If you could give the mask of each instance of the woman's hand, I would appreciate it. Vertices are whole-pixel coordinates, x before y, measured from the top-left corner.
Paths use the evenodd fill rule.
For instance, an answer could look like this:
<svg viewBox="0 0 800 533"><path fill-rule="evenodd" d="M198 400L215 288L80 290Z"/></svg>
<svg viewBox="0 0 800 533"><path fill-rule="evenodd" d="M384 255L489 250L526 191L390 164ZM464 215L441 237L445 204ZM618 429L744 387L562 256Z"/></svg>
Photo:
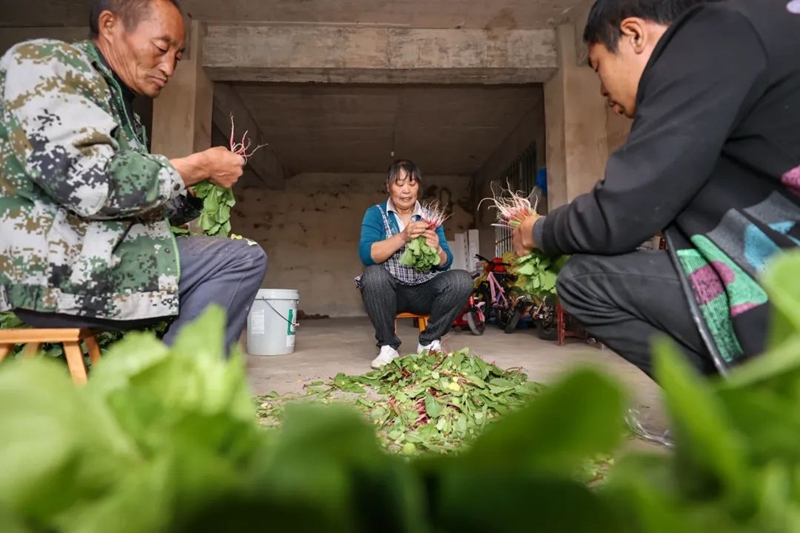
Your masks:
<svg viewBox="0 0 800 533"><path fill-rule="evenodd" d="M412 222L407 225L402 233L403 239L406 244L410 242L416 238L425 234L427 230L427 224L423 222Z"/></svg>
<svg viewBox="0 0 800 533"><path fill-rule="evenodd" d="M423 235L424 235L426 239L426 243L433 249L438 251L440 247L440 241L438 235L435 231L431 230L426 230Z"/></svg>

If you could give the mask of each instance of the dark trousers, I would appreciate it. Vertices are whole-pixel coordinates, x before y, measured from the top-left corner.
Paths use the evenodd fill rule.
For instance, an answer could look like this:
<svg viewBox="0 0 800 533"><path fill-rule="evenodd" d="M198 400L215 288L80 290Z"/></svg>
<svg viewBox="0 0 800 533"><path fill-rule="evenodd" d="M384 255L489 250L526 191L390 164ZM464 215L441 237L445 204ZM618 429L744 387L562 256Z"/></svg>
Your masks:
<svg viewBox="0 0 800 533"><path fill-rule="evenodd" d="M694 322L677 273L666 251L642 251L616 256L575 255L568 261L558 278L557 289L563 309L578 320L590 334L653 378L651 342L658 333L666 334L679 344L689 361L703 374L714 374L716 370Z"/></svg>
<svg viewBox="0 0 800 533"><path fill-rule="evenodd" d="M413 286L402 285L381 265L373 265L366 268L361 279L361 291L366 310L376 332L377 347L388 345L396 349L402 344L395 331L396 314L406 312L431 315L426 330L420 334L419 343L428 346L432 341L441 339L448 331L456 317L464 308L473 290L473 281L468 272L461 270L451 270L443 272L425 283Z"/></svg>
<svg viewBox="0 0 800 533"><path fill-rule="evenodd" d="M163 339L166 344L172 345L177 335L184 326L197 318L211 304L219 304L227 313L225 340L227 350L237 343L246 324L248 313L264 277L267 266L267 256L260 246L250 246L245 240L205 237L182 237L177 239L180 261L181 274L179 284L180 313L170 325ZM15 310L20 319L35 327L79 327L118 331L125 331L143 328L161 322L164 318L129 321L108 320Z"/></svg>

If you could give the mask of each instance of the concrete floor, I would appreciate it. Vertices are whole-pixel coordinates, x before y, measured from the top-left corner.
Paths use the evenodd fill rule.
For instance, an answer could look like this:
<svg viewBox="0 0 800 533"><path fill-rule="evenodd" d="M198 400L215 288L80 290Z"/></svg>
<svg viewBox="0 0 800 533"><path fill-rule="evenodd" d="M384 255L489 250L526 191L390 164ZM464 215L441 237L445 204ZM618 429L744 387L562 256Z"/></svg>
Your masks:
<svg viewBox="0 0 800 533"><path fill-rule="evenodd" d="M660 389L643 373L607 348L599 349L577 339L567 339L567 343L560 347L554 342L542 341L536 335L534 329L519 329L512 334L506 334L493 325L488 325L484 336L475 336L468 331L462 332L451 331L443 340L444 347L451 351L469 348L472 353L503 368L522 367L532 381L551 383L565 372L580 365L593 365L618 378L629 390L641 412L641 421L647 429L661 433L666 427L666 420L660 400ZM247 356L247 369L255 394L300 392L305 383L331 378L341 371L352 376L370 371L369 363L377 354L373 329L367 318L305 320L297 328L296 349L293 354L280 356ZM418 333L411 320L399 320L398 333L403 341L400 351L416 349Z"/></svg>

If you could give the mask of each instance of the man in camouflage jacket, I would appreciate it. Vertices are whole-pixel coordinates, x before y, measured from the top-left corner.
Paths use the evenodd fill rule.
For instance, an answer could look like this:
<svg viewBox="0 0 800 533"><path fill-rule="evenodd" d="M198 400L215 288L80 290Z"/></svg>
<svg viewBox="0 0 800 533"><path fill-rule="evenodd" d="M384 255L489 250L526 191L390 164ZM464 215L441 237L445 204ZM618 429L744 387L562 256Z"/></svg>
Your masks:
<svg viewBox="0 0 800 533"><path fill-rule="evenodd" d="M185 36L182 15L173 0L151 0L143 5L129 0L94 0L92 18L93 40L71 44L50 40L27 41L12 47L0 60L0 311L14 310L24 320L38 326L103 326L122 330L177 316L164 341L170 342L183 323L196 317L211 302L229 309L228 344L235 342L244 327L247 312L264 275L267 260L261 248L241 241L195 237L176 239L169 228L196 218L202 203L186 193L188 187L206 179L230 188L242 173L243 159L221 146L177 160L147 153L146 133L130 104L135 94L156 97L174 71L182 50Z"/></svg>

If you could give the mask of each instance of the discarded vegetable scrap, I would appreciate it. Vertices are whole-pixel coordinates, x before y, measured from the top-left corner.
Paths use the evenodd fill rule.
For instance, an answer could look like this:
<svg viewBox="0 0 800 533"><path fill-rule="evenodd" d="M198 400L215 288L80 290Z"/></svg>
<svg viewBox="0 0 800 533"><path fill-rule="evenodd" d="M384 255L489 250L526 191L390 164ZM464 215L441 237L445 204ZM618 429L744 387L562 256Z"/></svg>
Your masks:
<svg viewBox="0 0 800 533"><path fill-rule="evenodd" d="M341 373L328 382L315 382L306 387L307 395L273 395L259 397L259 414L266 425L279 425L284 405L293 401L332 402L350 399L375 425L382 443L391 451L411 454L421 451L444 453L455 451L463 444L472 440L494 418L524 404L541 389L541 385L527 381L526 375L519 370L503 370L469 354L468 349L450 354L412 355L400 358L383 368L360 376L347 376Z"/></svg>
<svg viewBox="0 0 800 533"><path fill-rule="evenodd" d="M420 236L409 243L400 260L401 265L413 268L419 271L429 271L434 267L439 265L441 259L438 251L429 246L424 236ZM423 214L421 220L427 224L428 230L435 231L441 226L448 217L445 213L446 209L435 201L423 206Z"/></svg>
<svg viewBox="0 0 800 533"><path fill-rule="evenodd" d="M272 427L281 425L286 405L297 403L351 403L375 426L379 441L389 452L408 456L432 454L450 455L465 452L467 448L487 427L501 417L522 407L546 390L544 386L527 380L526 374L519 369L503 370L472 355L467 349L449 354L411 355L397 359L390 365L360 376L348 376L341 373L326 382L318 381L305 386L305 394L268 395L257 398L259 415L264 425ZM602 481L614 460L606 454L599 454L581 463L575 476L583 482L593 484Z"/></svg>

